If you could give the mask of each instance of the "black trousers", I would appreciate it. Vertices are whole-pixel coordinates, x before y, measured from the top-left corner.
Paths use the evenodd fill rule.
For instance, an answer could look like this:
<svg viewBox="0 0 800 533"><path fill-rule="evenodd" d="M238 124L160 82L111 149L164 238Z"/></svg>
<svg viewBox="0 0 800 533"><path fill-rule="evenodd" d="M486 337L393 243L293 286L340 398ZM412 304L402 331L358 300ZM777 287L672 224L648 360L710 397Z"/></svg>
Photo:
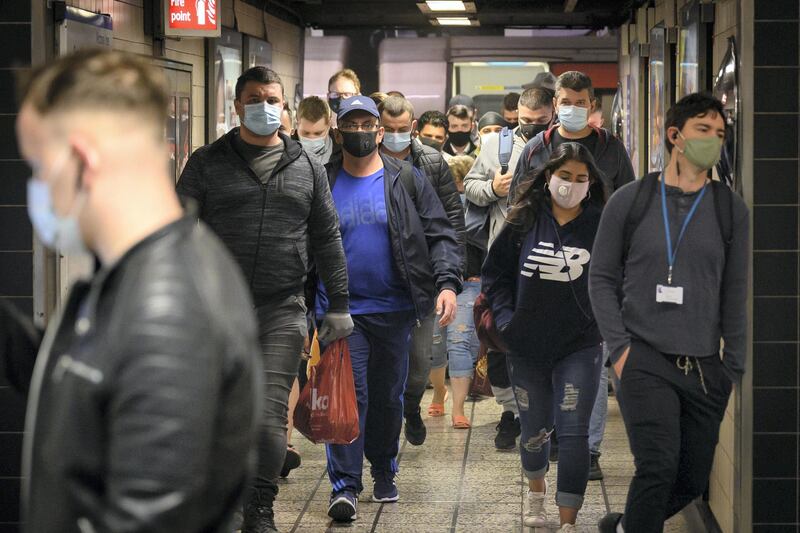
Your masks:
<svg viewBox="0 0 800 533"><path fill-rule="evenodd" d="M717 354L699 358L662 354L641 341L634 341L617 387L620 405L635 463L635 474L629 489L623 524L625 530L638 533L661 532L666 519L677 513L706 490L719 433L719 428L733 384L724 372L720 358Z"/></svg>
<svg viewBox="0 0 800 533"><path fill-rule="evenodd" d="M506 360L506 354L501 352L496 352L490 351L487 355L487 373L491 386L502 388L507 388L511 386Z"/></svg>

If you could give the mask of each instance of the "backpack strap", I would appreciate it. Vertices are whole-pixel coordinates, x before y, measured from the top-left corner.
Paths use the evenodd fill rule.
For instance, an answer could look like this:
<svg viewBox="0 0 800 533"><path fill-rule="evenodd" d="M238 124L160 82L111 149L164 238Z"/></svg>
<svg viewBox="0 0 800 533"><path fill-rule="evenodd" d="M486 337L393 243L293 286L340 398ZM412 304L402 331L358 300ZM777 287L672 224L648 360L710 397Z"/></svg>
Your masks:
<svg viewBox="0 0 800 533"><path fill-rule="evenodd" d="M501 174L506 174L508 171L514 140L512 130L505 126L498 135L499 146L498 147L499 152L498 153L499 161L501 168Z"/></svg>
<svg viewBox="0 0 800 533"><path fill-rule="evenodd" d="M631 244L633 235L650 206L654 196L660 173L651 173L642 178L637 185L633 201L624 223L623 240L623 264L627 259Z"/></svg>
<svg viewBox="0 0 800 533"><path fill-rule="evenodd" d="M711 184L715 209L716 218L723 240L726 262L732 239L733 227L733 208L732 203L733 201L731 189L724 183L717 181L712 181Z"/></svg>

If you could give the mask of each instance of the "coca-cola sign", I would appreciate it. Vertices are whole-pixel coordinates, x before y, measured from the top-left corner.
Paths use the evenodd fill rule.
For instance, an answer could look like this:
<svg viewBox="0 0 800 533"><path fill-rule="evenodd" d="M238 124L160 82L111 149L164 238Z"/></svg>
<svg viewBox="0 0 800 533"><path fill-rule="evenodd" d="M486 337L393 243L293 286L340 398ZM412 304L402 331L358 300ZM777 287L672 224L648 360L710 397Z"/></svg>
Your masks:
<svg viewBox="0 0 800 533"><path fill-rule="evenodd" d="M221 33L221 27L219 19L220 4L222 0L164 0L164 36L183 36L218 37Z"/></svg>

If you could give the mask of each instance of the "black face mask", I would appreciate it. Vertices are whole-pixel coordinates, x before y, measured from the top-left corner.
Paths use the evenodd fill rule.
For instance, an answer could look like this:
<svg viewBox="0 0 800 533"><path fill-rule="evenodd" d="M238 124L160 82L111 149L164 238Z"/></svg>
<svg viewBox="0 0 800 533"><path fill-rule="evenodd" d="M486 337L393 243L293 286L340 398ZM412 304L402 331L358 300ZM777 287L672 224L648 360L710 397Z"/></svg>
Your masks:
<svg viewBox="0 0 800 533"><path fill-rule="evenodd" d="M518 126L518 122L512 122L506 121L506 125L509 129L513 129L517 127Z"/></svg>
<svg viewBox="0 0 800 533"><path fill-rule="evenodd" d="M334 114L338 113L341 101L341 98L332 98L328 100L329 106L332 111Z"/></svg>
<svg viewBox="0 0 800 533"><path fill-rule="evenodd" d="M438 151L441 151L443 147L443 143L439 142L434 139L429 138L420 136L417 136L421 143L434 149Z"/></svg>
<svg viewBox="0 0 800 533"><path fill-rule="evenodd" d="M377 132L340 132L343 140L342 147L346 152L355 157L364 157L377 150L378 146L376 140L377 136Z"/></svg>
<svg viewBox="0 0 800 533"><path fill-rule="evenodd" d="M460 147L465 146L470 142L471 138L471 132L449 132L449 138L451 145Z"/></svg>
<svg viewBox="0 0 800 533"><path fill-rule="evenodd" d="M546 130L548 126L547 124L523 124L520 126L520 130L525 139L529 140L535 137L539 133Z"/></svg>

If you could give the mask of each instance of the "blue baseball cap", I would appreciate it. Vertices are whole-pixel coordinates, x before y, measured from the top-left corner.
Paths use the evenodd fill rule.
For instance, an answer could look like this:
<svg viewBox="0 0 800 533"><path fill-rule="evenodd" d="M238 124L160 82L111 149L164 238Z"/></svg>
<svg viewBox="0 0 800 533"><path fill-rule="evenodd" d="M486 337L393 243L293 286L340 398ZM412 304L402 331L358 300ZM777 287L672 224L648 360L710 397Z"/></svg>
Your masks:
<svg viewBox="0 0 800 533"><path fill-rule="evenodd" d="M355 95L341 101L337 116L337 120L341 120L344 116L353 111L364 111L372 115L377 118L380 118L380 114L374 101L369 96Z"/></svg>

